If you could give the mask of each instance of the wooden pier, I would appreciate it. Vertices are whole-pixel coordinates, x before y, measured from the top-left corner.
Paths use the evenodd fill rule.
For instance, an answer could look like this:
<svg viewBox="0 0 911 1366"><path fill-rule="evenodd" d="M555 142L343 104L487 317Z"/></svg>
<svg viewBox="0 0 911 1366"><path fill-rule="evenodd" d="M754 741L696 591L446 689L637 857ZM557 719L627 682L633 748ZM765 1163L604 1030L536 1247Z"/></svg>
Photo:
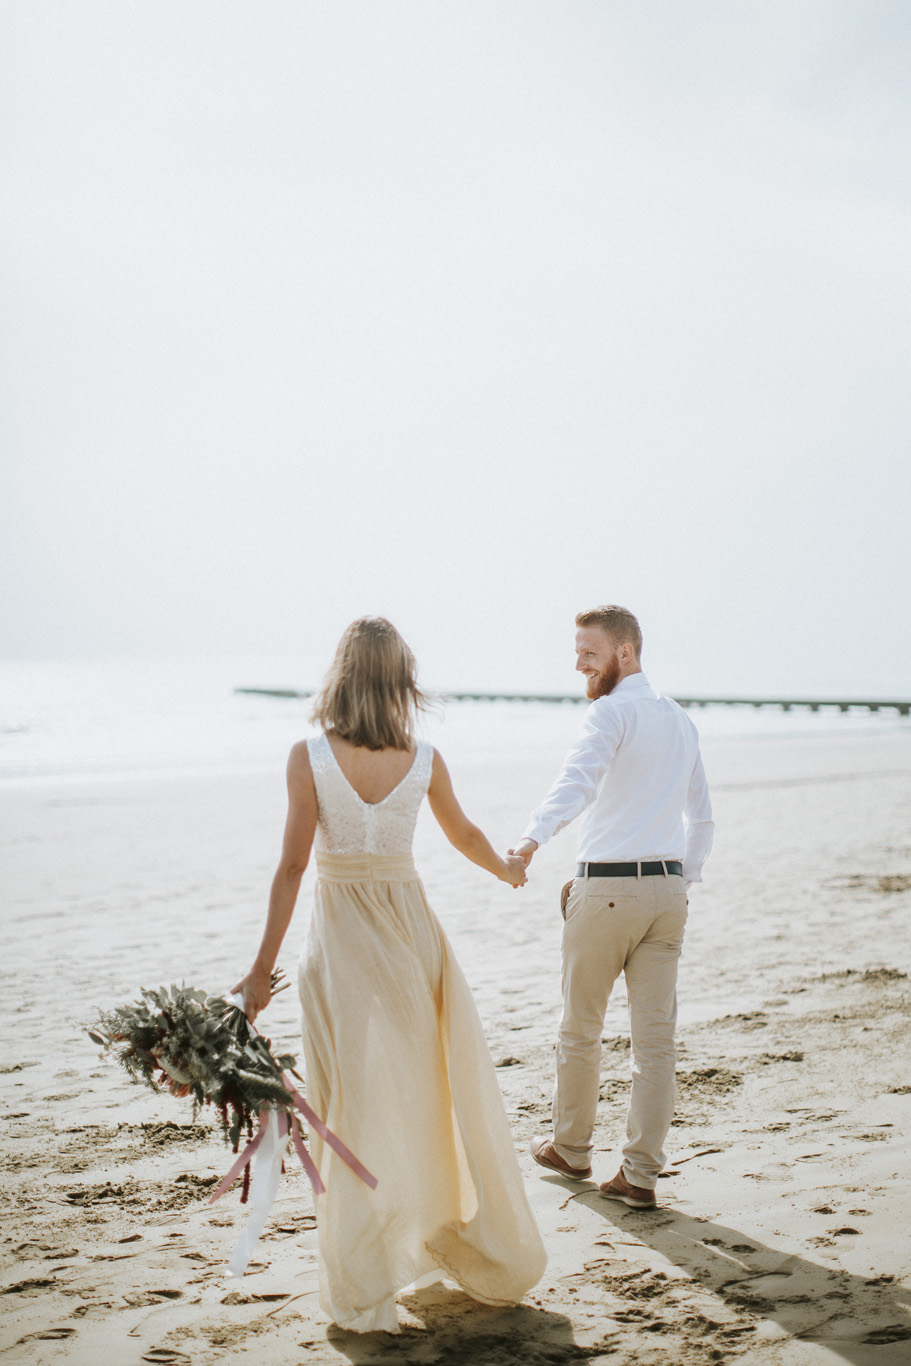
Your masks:
<svg viewBox="0 0 911 1366"><path fill-rule="evenodd" d="M911 700L837 698L817 699L800 698L688 697L679 696L674 699L685 709L713 706L729 706L763 708L776 708L786 712L796 709L818 712L825 709L836 709L843 713L860 710L872 712L894 711L903 716L911 715ZM442 701L473 702L508 702L562 704L566 703L577 704L588 702L584 693L558 694L483 692L451 692L439 695ZM265 696L288 699L305 699L314 695L312 691L248 687L239 687L234 690L237 694Z"/></svg>
<svg viewBox="0 0 911 1366"><path fill-rule="evenodd" d="M904 716L911 714L911 700L859 699L741 698L680 698L675 699L683 708L714 706L750 706L756 708L772 707L787 711L794 709L804 709L813 712L835 708L844 713L854 710L866 710L873 713L882 710L893 710Z"/></svg>

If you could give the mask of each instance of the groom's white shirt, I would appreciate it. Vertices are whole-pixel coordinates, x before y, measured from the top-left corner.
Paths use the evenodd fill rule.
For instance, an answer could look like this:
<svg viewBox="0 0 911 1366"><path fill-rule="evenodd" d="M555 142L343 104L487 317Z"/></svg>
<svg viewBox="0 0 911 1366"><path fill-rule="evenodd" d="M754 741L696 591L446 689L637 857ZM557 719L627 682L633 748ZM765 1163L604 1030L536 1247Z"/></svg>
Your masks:
<svg viewBox="0 0 911 1366"><path fill-rule="evenodd" d="M595 700L588 709L580 738L568 753L562 769L540 807L535 812L523 836L541 845L583 812L577 858L591 862L673 859L682 861L685 883L701 882L701 868L711 849L714 827L696 727L677 702L658 694L641 672L623 678L609 695Z"/></svg>

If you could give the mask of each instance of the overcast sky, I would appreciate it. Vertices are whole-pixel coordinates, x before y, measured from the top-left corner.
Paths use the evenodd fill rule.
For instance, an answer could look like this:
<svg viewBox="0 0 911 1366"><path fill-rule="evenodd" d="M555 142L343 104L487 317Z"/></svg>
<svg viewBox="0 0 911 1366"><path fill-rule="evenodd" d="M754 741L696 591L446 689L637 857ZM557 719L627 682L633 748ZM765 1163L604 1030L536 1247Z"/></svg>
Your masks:
<svg viewBox="0 0 911 1366"><path fill-rule="evenodd" d="M385 613L407 634L435 685L571 686L573 614L597 602L621 602L640 614L652 680L674 690L911 693L907 592L911 565L911 169L911 6L904 0L665 0L341 0L277 2L3 0L0 6L3 370L0 652L5 658L207 653L323 658L354 614Z"/></svg>

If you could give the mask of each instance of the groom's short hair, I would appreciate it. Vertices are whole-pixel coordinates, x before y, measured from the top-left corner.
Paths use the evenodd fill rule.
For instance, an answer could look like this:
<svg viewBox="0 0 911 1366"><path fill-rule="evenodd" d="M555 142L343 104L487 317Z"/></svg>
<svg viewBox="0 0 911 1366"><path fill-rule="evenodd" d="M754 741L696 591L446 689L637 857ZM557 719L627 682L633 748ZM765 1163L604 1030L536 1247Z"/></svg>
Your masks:
<svg viewBox="0 0 911 1366"><path fill-rule="evenodd" d="M641 656L642 644L642 633L637 619L628 609L615 605L598 606L580 613L575 618L576 627L600 627L611 639L615 645L625 641L633 646L637 659Z"/></svg>

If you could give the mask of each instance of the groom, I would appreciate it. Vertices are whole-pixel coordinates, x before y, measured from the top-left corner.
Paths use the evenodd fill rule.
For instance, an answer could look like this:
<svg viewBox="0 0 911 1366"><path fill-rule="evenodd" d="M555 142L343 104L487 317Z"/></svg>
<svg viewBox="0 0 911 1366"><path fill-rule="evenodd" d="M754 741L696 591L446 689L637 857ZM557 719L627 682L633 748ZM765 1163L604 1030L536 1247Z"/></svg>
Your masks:
<svg viewBox="0 0 911 1366"><path fill-rule="evenodd" d="M701 878L701 869L712 845L713 823L696 728L682 708L652 688L640 667L642 636L636 617L624 608L606 605L576 616L576 669L586 676L586 695L591 701L580 736L514 852L529 863L536 849L583 812L575 878L563 889L563 1013L559 1031L552 1113L553 1137L533 1140L531 1153L540 1165L574 1179L589 1179L600 1078L601 1033L611 989L620 972L625 974L629 1003L632 1052L632 1081L622 1165L614 1179L601 1185L601 1192L634 1208L655 1208L655 1186L666 1157L662 1149L673 1114L675 1093L676 977L687 914L687 889Z"/></svg>

